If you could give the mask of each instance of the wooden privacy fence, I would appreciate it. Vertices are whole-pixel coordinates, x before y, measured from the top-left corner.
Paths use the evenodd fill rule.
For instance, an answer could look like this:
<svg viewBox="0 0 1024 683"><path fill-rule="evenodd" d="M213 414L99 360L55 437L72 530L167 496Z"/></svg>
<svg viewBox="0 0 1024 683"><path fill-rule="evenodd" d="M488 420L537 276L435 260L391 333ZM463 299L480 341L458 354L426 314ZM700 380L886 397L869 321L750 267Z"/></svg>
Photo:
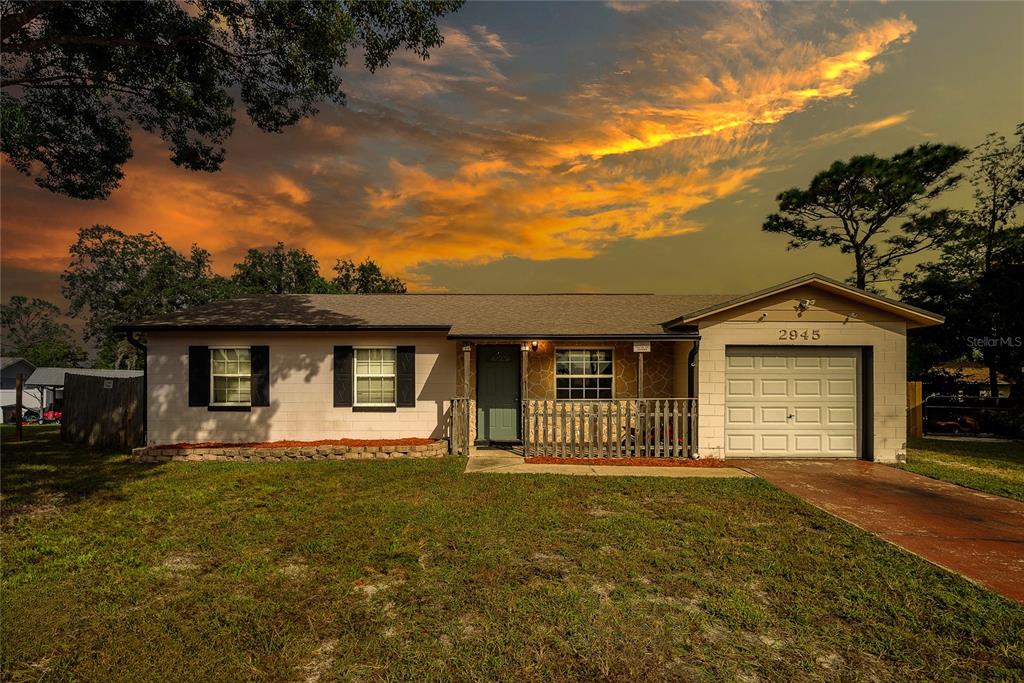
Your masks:
<svg viewBox="0 0 1024 683"><path fill-rule="evenodd" d="M922 395L922 382L917 381L907 382L907 434L909 438L921 438L924 433L924 403Z"/></svg>
<svg viewBox="0 0 1024 683"><path fill-rule="evenodd" d="M692 456L694 447L692 438L697 417L697 398L669 398L665 399L628 399L577 401L531 400L523 402L524 418L524 451L527 456L578 457L630 457L683 458Z"/></svg>
<svg viewBox="0 0 1024 683"><path fill-rule="evenodd" d="M65 377L63 405L61 423L61 439L66 442L100 446L129 448L144 445L144 399L145 377L115 378L67 373Z"/></svg>

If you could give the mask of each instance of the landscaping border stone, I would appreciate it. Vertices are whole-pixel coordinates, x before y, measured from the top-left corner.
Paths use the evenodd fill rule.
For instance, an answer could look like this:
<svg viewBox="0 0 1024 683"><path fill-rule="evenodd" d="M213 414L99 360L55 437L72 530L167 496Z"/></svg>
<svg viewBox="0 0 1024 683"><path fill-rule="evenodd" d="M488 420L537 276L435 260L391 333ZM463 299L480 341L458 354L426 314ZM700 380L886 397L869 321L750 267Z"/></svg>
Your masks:
<svg viewBox="0 0 1024 683"><path fill-rule="evenodd" d="M426 445L353 446L349 445L268 447L170 448L162 446L139 447L132 450L132 460L136 462L157 463L175 461L211 461L256 462L316 460L403 459L419 459L443 457L448 455L449 449L447 440L439 440Z"/></svg>

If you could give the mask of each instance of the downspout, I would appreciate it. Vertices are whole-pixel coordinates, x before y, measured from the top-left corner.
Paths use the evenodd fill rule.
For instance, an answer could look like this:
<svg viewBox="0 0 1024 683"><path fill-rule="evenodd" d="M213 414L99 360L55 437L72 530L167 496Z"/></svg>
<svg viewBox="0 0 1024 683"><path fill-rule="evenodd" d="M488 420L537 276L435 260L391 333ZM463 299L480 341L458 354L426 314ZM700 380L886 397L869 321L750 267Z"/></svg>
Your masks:
<svg viewBox="0 0 1024 683"><path fill-rule="evenodd" d="M143 425L143 446L148 445L148 353L146 344L139 340L133 332L130 331L126 332L126 340L134 347L142 352L144 360L143 365L143 384L144 388L142 405Z"/></svg>
<svg viewBox="0 0 1024 683"><path fill-rule="evenodd" d="M698 394L696 364L700 341L699 337L694 341L688 356L688 391L690 398L697 399ZM699 401L689 401L693 414L690 439L691 440L690 457L697 458L698 428L697 412Z"/></svg>

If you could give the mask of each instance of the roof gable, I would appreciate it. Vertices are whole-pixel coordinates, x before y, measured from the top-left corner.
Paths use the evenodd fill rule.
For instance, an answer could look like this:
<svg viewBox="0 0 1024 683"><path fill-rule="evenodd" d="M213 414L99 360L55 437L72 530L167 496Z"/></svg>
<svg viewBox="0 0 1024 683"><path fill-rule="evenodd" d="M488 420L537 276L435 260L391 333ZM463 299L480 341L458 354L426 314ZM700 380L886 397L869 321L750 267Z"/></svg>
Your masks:
<svg viewBox="0 0 1024 683"><path fill-rule="evenodd" d="M674 327L694 324L711 316L722 314L742 306L799 288L811 287L887 312L907 321L909 327L917 327L941 324L945 320L942 316L902 302L865 291L816 273L812 273L775 286L720 302L690 312L665 322L666 327Z"/></svg>

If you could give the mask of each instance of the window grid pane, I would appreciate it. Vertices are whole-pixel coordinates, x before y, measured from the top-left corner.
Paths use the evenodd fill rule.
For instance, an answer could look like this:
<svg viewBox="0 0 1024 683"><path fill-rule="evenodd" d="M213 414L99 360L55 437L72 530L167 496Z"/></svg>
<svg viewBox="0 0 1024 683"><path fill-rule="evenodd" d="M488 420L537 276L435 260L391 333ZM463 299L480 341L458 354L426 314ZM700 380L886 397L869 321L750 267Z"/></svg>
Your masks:
<svg viewBox="0 0 1024 683"><path fill-rule="evenodd" d="M610 349L565 349L556 351L555 365L556 387L556 400L604 400L613 398L612 384L613 366L613 355Z"/></svg>
<svg viewBox="0 0 1024 683"><path fill-rule="evenodd" d="M355 362L355 405L367 405L390 406L395 404L396 384L395 374L396 370L396 348L367 348L354 350Z"/></svg>
<svg viewBox="0 0 1024 683"><path fill-rule="evenodd" d="M250 350L246 348L213 348L211 351L212 403L217 404L249 405L251 401L251 359Z"/></svg>

